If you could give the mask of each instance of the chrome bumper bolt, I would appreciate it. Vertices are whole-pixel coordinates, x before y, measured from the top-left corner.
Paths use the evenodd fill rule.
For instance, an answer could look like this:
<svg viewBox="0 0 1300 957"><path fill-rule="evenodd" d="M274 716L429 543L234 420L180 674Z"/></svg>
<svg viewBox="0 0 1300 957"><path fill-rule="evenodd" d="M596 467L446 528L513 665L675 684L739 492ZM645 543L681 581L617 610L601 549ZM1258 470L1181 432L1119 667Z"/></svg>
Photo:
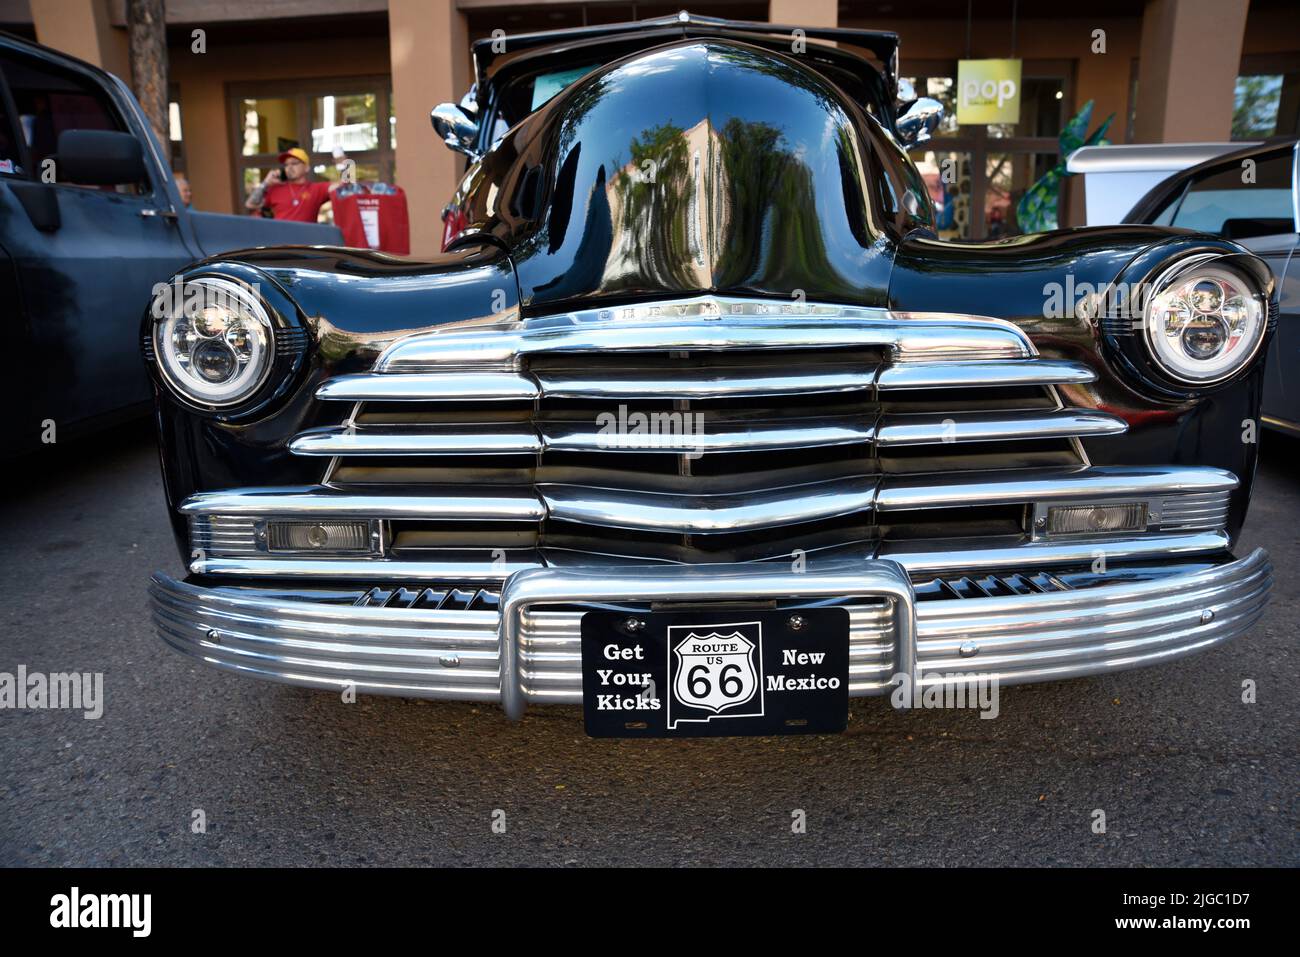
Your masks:
<svg viewBox="0 0 1300 957"><path fill-rule="evenodd" d="M629 634L636 634L645 629L645 621L634 617L629 617L622 622L622 629Z"/></svg>
<svg viewBox="0 0 1300 957"><path fill-rule="evenodd" d="M961 657L966 658L975 656L979 652L979 647L975 642L967 640L960 645L958 650Z"/></svg>
<svg viewBox="0 0 1300 957"><path fill-rule="evenodd" d="M1206 609L1201 612L1200 619L1201 624L1208 624L1214 619L1214 613L1212 609Z"/></svg>
<svg viewBox="0 0 1300 957"><path fill-rule="evenodd" d="M788 624L791 630L798 631L802 630L806 624L806 619L800 615L791 615L788 620Z"/></svg>

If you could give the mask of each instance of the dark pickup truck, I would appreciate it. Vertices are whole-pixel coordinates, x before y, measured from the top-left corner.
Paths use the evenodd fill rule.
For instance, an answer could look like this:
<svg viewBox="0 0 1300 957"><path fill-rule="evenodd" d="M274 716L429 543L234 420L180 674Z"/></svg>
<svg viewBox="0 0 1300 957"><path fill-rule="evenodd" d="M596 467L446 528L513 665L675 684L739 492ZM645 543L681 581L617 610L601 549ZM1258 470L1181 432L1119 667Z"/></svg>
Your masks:
<svg viewBox="0 0 1300 957"><path fill-rule="evenodd" d="M4 302L3 333L9 365L5 379L18 414L5 416L1 447L5 453L28 450L148 409L151 388L139 354L140 303L149 299L151 289L191 261L235 249L286 244L342 243L336 227L194 211L184 206L152 132L133 94L118 77L80 61L16 37L0 35L0 301Z"/></svg>

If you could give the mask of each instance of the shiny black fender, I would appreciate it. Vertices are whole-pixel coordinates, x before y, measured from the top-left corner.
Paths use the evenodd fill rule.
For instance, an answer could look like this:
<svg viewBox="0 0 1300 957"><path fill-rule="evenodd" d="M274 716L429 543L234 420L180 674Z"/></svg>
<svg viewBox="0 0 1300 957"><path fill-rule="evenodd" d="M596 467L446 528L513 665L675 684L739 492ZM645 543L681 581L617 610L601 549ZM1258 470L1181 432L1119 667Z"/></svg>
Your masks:
<svg viewBox="0 0 1300 957"><path fill-rule="evenodd" d="M1125 225L1053 231L979 244L948 243L916 235L899 244L890 284L889 305L901 311L954 311L1005 319L1021 326L1043 356L1077 361L1092 367L1097 377L1093 383L1057 387L1066 406L1110 412L1129 423L1126 434L1085 439L1083 447L1092 464L1167 464L1213 466L1234 472L1242 483L1233 495L1228 532L1235 538L1244 520L1257 461L1266 338L1250 370L1220 386L1197 390L1173 388L1135 357L1143 350L1130 317L1112 316L1105 308L1106 291L1118 283L1132 288L1151 283L1170 263L1203 253L1235 257L1266 288L1275 307L1276 294L1264 263L1233 242L1157 227ZM1078 305L1102 300L1102 308Z"/></svg>
<svg viewBox="0 0 1300 957"><path fill-rule="evenodd" d="M198 262L176 276L181 281L204 275L222 275L256 288L276 327L279 367L264 391L232 413L212 413L180 401L150 361L165 489L178 543L185 554L187 534L176 506L194 492L242 486L313 484L321 480L321 462L292 455L287 448L291 437L306 428L340 423L351 410L347 403L316 401L315 392L322 382L337 375L368 370L383 349L396 339L456 321L488 317L506 319L519 315L518 287L509 258L493 245L463 248L420 262L368 251L323 247L288 247L248 250ZM147 309L141 333L147 341L154 320Z"/></svg>

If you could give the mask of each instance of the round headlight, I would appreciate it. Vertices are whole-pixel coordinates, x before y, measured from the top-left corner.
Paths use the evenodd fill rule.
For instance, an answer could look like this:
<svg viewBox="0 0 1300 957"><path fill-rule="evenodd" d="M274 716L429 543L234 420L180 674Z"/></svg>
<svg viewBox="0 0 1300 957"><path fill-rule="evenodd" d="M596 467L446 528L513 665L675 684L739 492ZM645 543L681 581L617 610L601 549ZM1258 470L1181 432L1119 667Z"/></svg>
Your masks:
<svg viewBox="0 0 1300 957"><path fill-rule="evenodd" d="M1200 261L1161 278L1148 305L1144 323L1146 337L1153 359L1167 375L1186 384L1201 385L1222 381L1244 367L1256 354L1267 329L1267 310L1262 293L1255 289L1247 278L1228 268Z"/></svg>
<svg viewBox="0 0 1300 957"><path fill-rule="evenodd" d="M199 277L186 282L182 292L155 321L153 333L156 358L167 382L185 399L208 406L222 407L237 404L255 393L266 380L274 361L274 332L267 311L255 295L239 283L215 277Z"/></svg>

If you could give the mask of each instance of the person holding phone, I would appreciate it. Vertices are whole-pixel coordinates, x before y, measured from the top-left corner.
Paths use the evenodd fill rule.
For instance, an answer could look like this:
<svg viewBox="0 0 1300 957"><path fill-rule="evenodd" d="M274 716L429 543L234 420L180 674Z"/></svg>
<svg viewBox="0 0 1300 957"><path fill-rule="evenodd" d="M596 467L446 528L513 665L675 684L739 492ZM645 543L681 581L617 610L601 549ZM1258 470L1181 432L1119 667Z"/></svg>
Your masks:
<svg viewBox="0 0 1300 957"><path fill-rule="evenodd" d="M309 156L305 150L295 147L281 153L278 158L282 168L270 172L248 197L245 207L250 210L268 210L274 219L316 223L321 206L330 199L337 183L313 180L309 164Z"/></svg>

